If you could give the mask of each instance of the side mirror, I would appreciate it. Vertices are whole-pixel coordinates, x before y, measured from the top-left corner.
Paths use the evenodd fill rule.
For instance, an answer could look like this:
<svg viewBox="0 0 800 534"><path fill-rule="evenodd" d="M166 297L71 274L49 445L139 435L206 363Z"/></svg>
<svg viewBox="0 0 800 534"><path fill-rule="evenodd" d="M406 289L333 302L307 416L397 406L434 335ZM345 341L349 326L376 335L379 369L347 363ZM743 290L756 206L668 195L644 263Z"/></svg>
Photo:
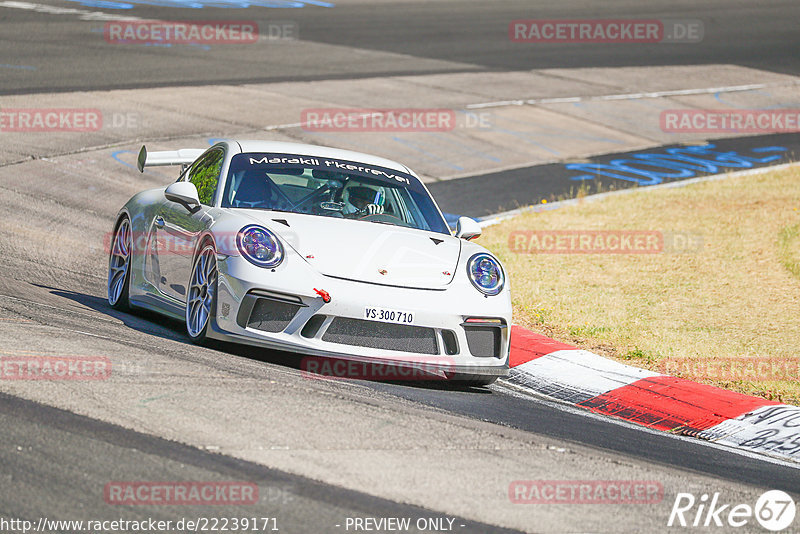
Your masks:
<svg viewBox="0 0 800 534"><path fill-rule="evenodd" d="M200 203L197 189L193 183L181 181L173 183L167 187L164 194L168 200L182 204L191 211L192 206L199 206Z"/></svg>
<svg viewBox="0 0 800 534"><path fill-rule="evenodd" d="M457 220L456 237L461 239L470 240L478 237L482 234L482 230L478 222L471 218L462 216Z"/></svg>

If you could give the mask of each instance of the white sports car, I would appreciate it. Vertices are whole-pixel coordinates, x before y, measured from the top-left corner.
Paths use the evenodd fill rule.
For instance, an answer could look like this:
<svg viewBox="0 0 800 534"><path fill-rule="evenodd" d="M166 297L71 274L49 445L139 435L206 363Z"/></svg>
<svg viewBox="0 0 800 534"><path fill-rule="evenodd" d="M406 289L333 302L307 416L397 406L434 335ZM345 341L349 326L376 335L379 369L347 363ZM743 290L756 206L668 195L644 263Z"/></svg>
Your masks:
<svg viewBox="0 0 800 534"><path fill-rule="evenodd" d="M351 361L406 367L421 366L445 379L486 385L507 374L511 318L509 284L500 262L487 250L469 241L482 233L476 221L462 216L454 237L438 207L419 178L403 165L376 156L311 145L258 141L224 141L206 149L148 153L143 146L137 166L183 165L179 179L166 187L139 192L119 211L109 243L108 301L115 309L144 308L185 321L188 336L197 344L216 339Z"/></svg>

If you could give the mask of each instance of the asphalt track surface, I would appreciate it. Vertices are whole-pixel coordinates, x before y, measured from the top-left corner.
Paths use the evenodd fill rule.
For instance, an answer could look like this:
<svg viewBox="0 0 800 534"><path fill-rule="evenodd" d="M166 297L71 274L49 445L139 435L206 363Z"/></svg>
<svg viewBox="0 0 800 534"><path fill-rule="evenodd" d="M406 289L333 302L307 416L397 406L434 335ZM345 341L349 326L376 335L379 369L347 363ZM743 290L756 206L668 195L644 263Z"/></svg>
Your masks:
<svg viewBox="0 0 800 534"><path fill-rule="evenodd" d="M141 479L144 474L155 480L249 481L258 485L261 499L257 505L223 505L213 514L218 517L258 517L261 525L264 518L275 518L279 530L294 532L327 532L344 523L346 517L376 516L383 517L438 517L433 511L380 499L358 492L348 491L270 469L254 463L234 459L132 431L61 410L0 394L0 422L4 429L4 445L0 451L0 458L11 480L0 489L0 513L37 523L42 515L74 517L76 509L86 508L87 503L99 502L111 472L120 480ZM209 517L209 513L200 506L180 507L151 505L138 514L124 514L128 521L172 521L174 525L183 518ZM461 532L488 533L515 532L510 530L453 517ZM92 520L109 521L121 518L119 510L112 506L96 506L90 510ZM69 467L65 469L53 469L53 465ZM24 474L23 482L13 479Z"/></svg>
<svg viewBox="0 0 800 534"><path fill-rule="evenodd" d="M504 493L511 478L633 478L637 472L662 476L671 497L676 491L722 489L747 498L769 488L798 493L800 472L794 467L576 412L549 401L520 394L502 385L460 391L434 384L308 381L299 376L297 356L225 345L205 350L190 345L178 325L147 314L123 314L112 311L104 301L104 253L64 249L48 259L24 240L32 234L24 226L0 233L0 333L5 351L85 351L145 362L147 372L128 375L100 390L6 384L0 399L2 426L0 516L82 518L222 515L221 511L163 508L116 509L103 502L101 488L110 480L253 480L267 497L274 486L290 498L259 503L259 514L279 514L287 532L339 532L336 523L349 516L435 516L445 509L476 510L492 525L503 522L476 502L477 474L484 475ZM191 10L148 6L112 12L143 18L211 20L240 19L297 21L302 40L322 47L236 47L205 50L175 47L156 50L105 45L100 22L91 31L73 15L56 15L9 8L0 11L0 55L9 75L0 77L0 94L290 80L341 79L436 72L520 70L537 68L730 63L790 74L800 73L800 37L795 28L800 6L795 2L654 3L644 8L635 2L560 2L556 7L522 2L445 2L434 3L396 2L340 2L335 8ZM13 169L6 169L0 189L0 207L44 234L54 228L99 239L130 188L118 192L113 178L97 181L97 196L83 194L93 171L73 167L50 184L52 173L44 164L26 181L12 181ZM543 50L516 46L505 38L509 20L520 18L592 18L696 18L705 21L706 46L666 45L598 47L560 44ZM535 510L506 521L522 530L555 532L568 523L572 530L653 531L664 525L671 501L657 509L638 513L605 509L571 509L576 524ZM307 456L280 458L246 450L272 434L239 433L240 426L272 427L293 446L310 450ZM409 505L415 495L433 495L451 477L465 502L430 499L430 507ZM352 49L404 55L404 62L360 62ZM444 456L454 438L471 432L488 442L485 450L477 443ZM398 468L386 460L418 448L432 463L416 459ZM494 532L495 527L450 513L465 525L463 532ZM437 194L444 207L464 205L445 189ZM386 425L380 433L363 433L368 416ZM229 445L216 454L199 446L213 439ZM159 410L153 391L177 402ZM75 2L52 1L46 4L94 11ZM521 464L516 473L498 460L506 456ZM613 522L619 513L630 513L628 527ZM337 456L312 439L315 433L328 442ZM262 395L281 408L273 413L264 406ZM458 421L451 434L435 429ZM500 441L509 435L516 441L506 450ZM411 476L427 469L431 482ZM310 443L289 439L303 431ZM356 460L341 457L349 447L355 451ZM388 449L370 462L370 452ZM485 473L496 466L498 480ZM341 471L341 484L329 471ZM147 400L147 417L138 415ZM398 491L384 490L397 481ZM567 451L568 459L551 456Z"/></svg>
<svg viewBox="0 0 800 534"><path fill-rule="evenodd" d="M589 67L733 64L788 74L800 73L800 36L796 30L800 7L794 0L760 2L720 0L640 3L634 0L546 2L514 1L444 1L436 2L343 0L333 8L311 6L295 9L269 9L253 7L242 9L184 9L138 5L131 9L103 9L86 7L77 2L50 0L47 5L150 19L175 20L253 20L263 25L277 21L296 22L303 45L277 43L264 46L238 45L211 47L144 47L132 45L108 45L103 38L103 21L88 26L75 15L48 15L22 10L4 9L0 26L0 55L5 63L17 66L0 79L0 94L77 90L304 80L390 76L427 73L518 70ZM517 19L589 19L593 18L696 19L704 23L703 47L684 44L618 44L608 47L571 43L534 47L508 40L508 22ZM414 59L410 61L371 61L366 52L381 52Z"/></svg>

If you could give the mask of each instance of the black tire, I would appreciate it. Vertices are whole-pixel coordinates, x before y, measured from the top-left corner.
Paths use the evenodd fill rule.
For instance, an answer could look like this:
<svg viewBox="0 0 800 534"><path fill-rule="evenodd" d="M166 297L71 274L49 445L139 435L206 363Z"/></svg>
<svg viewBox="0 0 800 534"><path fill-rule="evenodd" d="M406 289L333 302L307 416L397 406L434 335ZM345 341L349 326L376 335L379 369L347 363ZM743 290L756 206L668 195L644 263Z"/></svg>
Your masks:
<svg viewBox="0 0 800 534"><path fill-rule="evenodd" d="M193 343L200 345L210 345L213 340L207 336L215 316L217 299L218 275L216 259L216 253L212 244L207 242L202 247L194 260L187 290L187 298L185 310L185 323L187 334Z"/></svg>
<svg viewBox="0 0 800 534"><path fill-rule="evenodd" d="M130 221L127 217L122 217L115 229L109 252L109 271L107 287L107 298L110 305L113 309L126 312L131 310L129 295L133 247L132 232Z"/></svg>

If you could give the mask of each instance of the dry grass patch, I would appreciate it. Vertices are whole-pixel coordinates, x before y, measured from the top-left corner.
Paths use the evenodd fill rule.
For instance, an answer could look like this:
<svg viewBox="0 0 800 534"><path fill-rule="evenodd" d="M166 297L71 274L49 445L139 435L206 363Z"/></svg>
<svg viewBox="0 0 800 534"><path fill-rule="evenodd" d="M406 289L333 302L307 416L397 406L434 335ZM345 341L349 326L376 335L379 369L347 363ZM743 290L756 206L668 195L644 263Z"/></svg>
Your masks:
<svg viewBox="0 0 800 534"><path fill-rule="evenodd" d="M800 166L780 171L695 184L680 188L637 191L539 213L530 212L486 229L479 241L500 256L511 278L516 323L637 366L663 371L666 362L719 363L731 359L777 358L795 365L790 375L753 375L706 377L678 372L671 373L778 401L800 404L800 384L797 364L800 360ZM588 254L516 253L512 251L514 231L551 230L659 231L664 235L667 249L671 244L686 245L685 236L702 239L700 247L650 254Z"/></svg>

